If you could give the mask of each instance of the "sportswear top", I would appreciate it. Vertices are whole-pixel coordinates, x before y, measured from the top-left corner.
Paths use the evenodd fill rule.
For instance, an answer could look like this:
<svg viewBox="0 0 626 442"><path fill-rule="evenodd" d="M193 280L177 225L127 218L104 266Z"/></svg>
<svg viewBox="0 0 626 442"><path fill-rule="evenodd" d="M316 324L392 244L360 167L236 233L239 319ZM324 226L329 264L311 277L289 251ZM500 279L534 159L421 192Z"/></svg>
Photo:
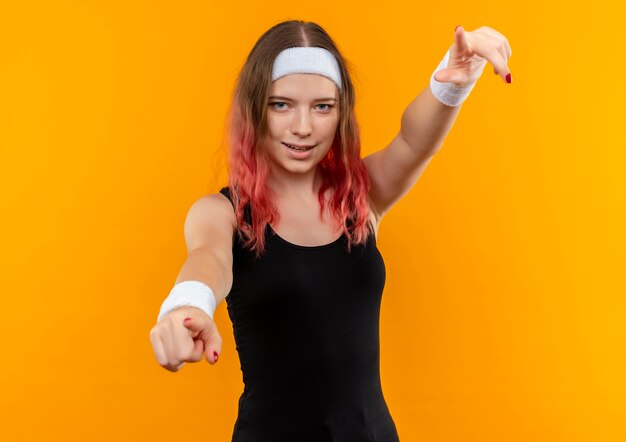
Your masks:
<svg viewBox="0 0 626 442"><path fill-rule="evenodd" d="M259 259L243 245L239 234L235 232L233 244L233 285L226 298L228 312L232 325L245 389L239 399L237 417L231 442L399 442L399 437L382 392L379 365L379 313L386 275L384 261L376 245L375 233L371 232L365 244L352 244L351 253L346 252L347 238L345 234L327 245L304 246L291 243L280 237L268 223L265 233L266 249ZM232 201L228 186L219 191ZM250 221L250 203L244 212Z"/></svg>

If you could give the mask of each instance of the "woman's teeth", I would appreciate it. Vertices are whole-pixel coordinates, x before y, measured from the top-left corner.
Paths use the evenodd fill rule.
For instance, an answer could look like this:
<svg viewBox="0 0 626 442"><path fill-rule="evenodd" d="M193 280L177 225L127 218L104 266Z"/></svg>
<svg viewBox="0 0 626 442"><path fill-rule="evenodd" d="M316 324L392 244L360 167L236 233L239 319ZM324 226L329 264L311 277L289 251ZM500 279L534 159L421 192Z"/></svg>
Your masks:
<svg viewBox="0 0 626 442"><path fill-rule="evenodd" d="M287 144L288 143L282 143L284 144L288 147L294 150L301 151L305 151L311 149L312 149L312 147L306 148L299 148L295 146Z"/></svg>

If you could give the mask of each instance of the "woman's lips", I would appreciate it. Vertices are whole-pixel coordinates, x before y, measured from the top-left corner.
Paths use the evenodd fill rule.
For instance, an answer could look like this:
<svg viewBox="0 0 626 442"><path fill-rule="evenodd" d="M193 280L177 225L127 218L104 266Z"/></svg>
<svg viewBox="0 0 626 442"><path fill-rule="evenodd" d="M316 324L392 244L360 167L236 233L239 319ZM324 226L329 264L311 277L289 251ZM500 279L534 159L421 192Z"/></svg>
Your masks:
<svg viewBox="0 0 626 442"><path fill-rule="evenodd" d="M312 148L316 146L315 145L307 146L294 144L282 142L282 144L283 144L288 147L292 146L298 148L303 149L307 149L307 150Z"/></svg>

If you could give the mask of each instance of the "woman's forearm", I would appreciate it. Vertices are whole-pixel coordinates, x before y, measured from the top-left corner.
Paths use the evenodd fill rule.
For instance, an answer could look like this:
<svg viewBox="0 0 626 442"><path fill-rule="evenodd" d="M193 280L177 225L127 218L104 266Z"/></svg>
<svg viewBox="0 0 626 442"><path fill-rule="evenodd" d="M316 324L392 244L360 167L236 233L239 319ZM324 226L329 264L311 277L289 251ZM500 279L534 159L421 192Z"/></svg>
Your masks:
<svg viewBox="0 0 626 442"><path fill-rule="evenodd" d="M455 121L462 106L448 106L442 103L434 97L429 85L407 106L402 115L401 122L401 134L409 145L421 156L430 156L434 154L438 151Z"/></svg>

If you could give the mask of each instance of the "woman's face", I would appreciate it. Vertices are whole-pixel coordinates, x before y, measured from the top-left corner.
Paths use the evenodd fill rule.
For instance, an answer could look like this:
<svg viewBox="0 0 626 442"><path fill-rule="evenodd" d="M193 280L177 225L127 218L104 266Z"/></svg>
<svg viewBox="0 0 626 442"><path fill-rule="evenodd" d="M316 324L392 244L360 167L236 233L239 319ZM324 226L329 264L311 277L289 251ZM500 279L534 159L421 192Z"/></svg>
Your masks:
<svg viewBox="0 0 626 442"><path fill-rule="evenodd" d="M334 140L339 119L339 95L335 83L326 77L315 74L291 74L280 78L272 83L267 104L268 133L265 144L271 164L293 173L301 173L310 172L326 155ZM312 148L306 151L296 151L286 146L286 144Z"/></svg>

